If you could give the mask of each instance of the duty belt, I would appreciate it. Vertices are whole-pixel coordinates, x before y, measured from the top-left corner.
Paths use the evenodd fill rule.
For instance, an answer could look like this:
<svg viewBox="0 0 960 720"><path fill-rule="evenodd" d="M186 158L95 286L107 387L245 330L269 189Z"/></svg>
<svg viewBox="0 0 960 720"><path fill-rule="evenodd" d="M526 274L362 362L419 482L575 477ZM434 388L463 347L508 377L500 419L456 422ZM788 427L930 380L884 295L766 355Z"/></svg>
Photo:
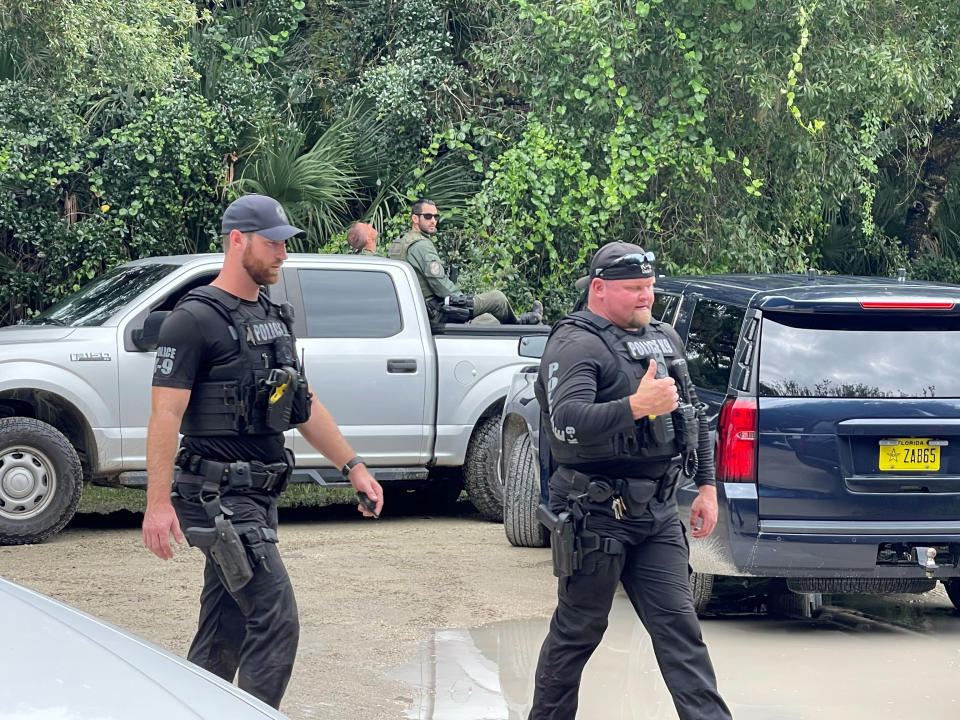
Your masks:
<svg viewBox="0 0 960 720"><path fill-rule="evenodd" d="M276 489L285 483L290 467L286 462L267 464L257 461L239 461L230 463L206 459L199 455L189 453L186 449L181 449L176 458L176 464L182 470L201 477L207 482L215 483L221 487L226 486L233 490L254 489L269 491Z"/></svg>
<svg viewBox="0 0 960 720"><path fill-rule="evenodd" d="M652 494L659 502L665 502L671 498L676 488L680 468L680 464L671 464L660 478L613 478L602 475L588 474L572 469L570 478L573 489L584 494L589 501L597 503L604 503L612 498L628 496L629 492L629 486L633 483L655 485L657 490Z"/></svg>

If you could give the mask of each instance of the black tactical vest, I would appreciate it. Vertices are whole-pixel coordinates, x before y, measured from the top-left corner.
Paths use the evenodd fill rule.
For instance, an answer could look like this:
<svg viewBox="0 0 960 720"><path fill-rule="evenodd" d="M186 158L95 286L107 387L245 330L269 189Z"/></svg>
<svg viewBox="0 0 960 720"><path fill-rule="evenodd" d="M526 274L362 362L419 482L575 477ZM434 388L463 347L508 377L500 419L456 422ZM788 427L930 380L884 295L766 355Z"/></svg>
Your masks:
<svg viewBox="0 0 960 720"><path fill-rule="evenodd" d="M668 362L682 353L682 345L671 327L653 319L640 333L623 330L611 322L586 311L579 311L571 314L553 326L551 334L564 325L574 325L594 334L602 340L617 361L617 376L615 381L597 389L596 403L602 403L621 399L634 393L648 368L650 357L657 362L656 378L666 377L668 373ZM541 398L541 426L549 436L551 453L556 463L562 466L576 467L600 462L621 463L625 461L660 462L676 457L682 451L673 432L667 433L671 438L668 442L658 442L654 424L672 422L669 414L652 420L645 418L636 421L634 432L617 434L594 444L565 442L554 436L545 398Z"/></svg>
<svg viewBox="0 0 960 720"><path fill-rule="evenodd" d="M310 398L295 348L292 307L287 303L280 305L273 303L262 290L257 303L266 310L266 319L257 316L237 298L213 286L204 286L188 292L180 301L201 301L213 308L228 322L231 335L238 341L239 353L227 362L208 368L204 377L194 385L189 403L181 422L181 434L196 436L228 436L281 433L306 421L310 414ZM282 387L277 381L282 377L290 383ZM281 407L287 412L276 412Z"/></svg>

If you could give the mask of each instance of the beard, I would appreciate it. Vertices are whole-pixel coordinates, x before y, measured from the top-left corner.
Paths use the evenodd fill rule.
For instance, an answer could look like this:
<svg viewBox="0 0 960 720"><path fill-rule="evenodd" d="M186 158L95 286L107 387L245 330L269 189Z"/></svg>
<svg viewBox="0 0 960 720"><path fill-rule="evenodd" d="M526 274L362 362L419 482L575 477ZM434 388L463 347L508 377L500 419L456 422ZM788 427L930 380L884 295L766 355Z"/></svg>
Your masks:
<svg viewBox="0 0 960 720"><path fill-rule="evenodd" d="M640 310L635 310L630 316L627 322L626 328L639 330L647 326L649 323L652 317L650 309L644 309Z"/></svg>
<svg viewBox="0 0 960 720"><path fill-rule="evenodd" d="M278 279L278 270L267 264L255 257L251 251L251 246L248 244L244 250L241 260L243 267L254 282L259 285L270 285L276 283Z"/></svg>

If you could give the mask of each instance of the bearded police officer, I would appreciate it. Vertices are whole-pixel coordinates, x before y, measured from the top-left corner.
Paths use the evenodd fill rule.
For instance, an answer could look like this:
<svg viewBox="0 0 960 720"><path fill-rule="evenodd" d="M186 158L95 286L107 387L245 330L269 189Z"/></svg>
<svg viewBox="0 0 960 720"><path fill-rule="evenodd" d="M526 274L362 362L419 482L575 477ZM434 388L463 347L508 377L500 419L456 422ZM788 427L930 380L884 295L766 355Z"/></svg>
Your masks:
<svg viewBox="0 0 960 720"><path fill-rule="evenodd" d="M198 547L206 557L198 628L187 659L232 682L274 707L278 707L292 671L298 643L299 623L293 589L277 548L277 499L293 468L293 456L284 448L284 431L297 426L302 436L339 468L370 507L357 506L366 517L381 512L382 491L305 381L292 332L292 307L273 303L261 286L273 284L286 257L286 240L302 231L291 225L278 201L261 195L247 195L230 204L222 219L225 256L221 272L211 284L188 292L166 319L160 330L147 441L148 496L143 525L144 544L162 560L173 556L170 538ZM184 437L177 453L178 429ZM175 463L179 470L173 483Z"/></svg>
<svg viewBox="0 0 960 720"><path fill-rule="evenodd" d="M535 301L532 310L516 316L503 292L494 290L472 295L464 294L446 272L432 238L436 234L439 214L433 200L421 199L414 203L411 216L412 228L389 246L388 257L409 262L417 275L426 304L431 323L434 327L447 323L464 323L487 313L503 324L538 324L542 322L543 307L541 301Z"/></svg>
<svg viewBox="0 0 960 720"><path fill-rule="evenodd" d="M559 578L557 607L539 657L530 720L574 719L582 670L604 634L615 591L621 582L640 619L651 636L658 663L681 720L726 720L732 717L717 691L715 676L694 609L689 582L688 547L674 498L678 477L685 472L700 487L689 517L694 538L707 537L716 525L717 508L712 449L701 409L686 370L682 343L671 326L651 319L655 279L652 254L633 244L611 243L601 248L592 259L589 276L578 281L578 287L589 287L588 309L572 313L554 326L542 357L536 391L556 470L550 480L549 506L541 506L537 514L550 530L555 573Z"/></svg>

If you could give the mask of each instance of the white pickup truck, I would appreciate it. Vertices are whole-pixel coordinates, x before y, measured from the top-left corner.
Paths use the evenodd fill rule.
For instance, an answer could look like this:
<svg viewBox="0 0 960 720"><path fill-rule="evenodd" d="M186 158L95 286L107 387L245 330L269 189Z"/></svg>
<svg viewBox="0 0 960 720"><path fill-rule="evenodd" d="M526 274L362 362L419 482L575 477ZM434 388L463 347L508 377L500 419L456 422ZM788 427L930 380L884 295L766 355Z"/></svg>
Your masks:
<svg viewBox="0 0 960 720"><path fill-rule="evenodd" d="M546 326L450 325L433 334L416 277L407 264L378 257L306 254L289 256L278 283L270 288L272 299L295 306L295 328L309 381L353 447L366 458L379 482L423 490L423 503L436 505L455 500L463 486L479 512L491 520L502 519L502 487L498 468L500 413L514 373L529 362L520 355L520 346L548 330ZM188 290L211 282L223 262L220 254L148 258L121 265L23 325L0 328L0 544L35 543L61 530L75 513L85 480L101 485L145 487L145 445L156 332L163 317ZM292 429L286 439L298 459L293 481L342 486L343 477Z"/></svg>

